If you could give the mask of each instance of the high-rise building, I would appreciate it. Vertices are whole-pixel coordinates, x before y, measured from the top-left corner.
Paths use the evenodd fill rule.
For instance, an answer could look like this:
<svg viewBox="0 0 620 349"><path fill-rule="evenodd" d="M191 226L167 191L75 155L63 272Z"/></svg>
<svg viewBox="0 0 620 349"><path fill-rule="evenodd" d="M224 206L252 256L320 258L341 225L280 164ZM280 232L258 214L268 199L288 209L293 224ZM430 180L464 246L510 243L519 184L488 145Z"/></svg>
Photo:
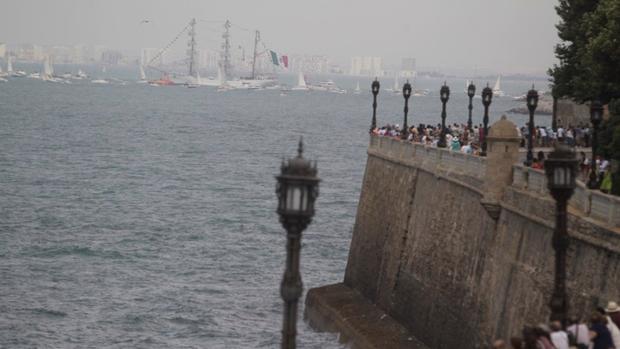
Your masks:
<svg viewBox="0 0 620 349"><path fill-rule="evenodd" d="M201 49L199 52L199 67L204 69L213 70L217 69L217 65L219 57L219 52L207 49Z"/></svg>
<svg viewBox="0 0 620 349"><path fill-rule="evenodd" d="M381 57L376 57L366 56L362 57L359 56L351 58L351 64L350 75L372 76L370 77L382 76L384 75L383 62Z"/></svg>
<svg viewBox="0 0 620 349"><path fill-rule="evenodd" d="M289 58L289 70L293 72L314 73L312 74L320 73L328 73L330 69L330 61L328 57L323 55L290 55Z"/></svg>
<svg viewBox="0 0 620 349"><path fill-rule="evenodd" d="M102 52L101 58L101 62L105 64L114 65L121 63L123 56L121 52L114 50L107 50Z"/></svg>
<svg viewBox="0 0 620 349"><path fill-rule="evenodd" d="M414 58L409 57L407 58L403 58L401 62L401 70L400 75L403 77L415 77L416 71L416 59Z"/></svg>
<svg viewBox="0 0 620 349"><path fill-rule="evenodd" d="M159 54L161 50L154 48L143 48L141 51L140 61L141 65L146 66L150 65L153 66L159 66L164 65L165 61L164 57L165 53Z"/></svg>

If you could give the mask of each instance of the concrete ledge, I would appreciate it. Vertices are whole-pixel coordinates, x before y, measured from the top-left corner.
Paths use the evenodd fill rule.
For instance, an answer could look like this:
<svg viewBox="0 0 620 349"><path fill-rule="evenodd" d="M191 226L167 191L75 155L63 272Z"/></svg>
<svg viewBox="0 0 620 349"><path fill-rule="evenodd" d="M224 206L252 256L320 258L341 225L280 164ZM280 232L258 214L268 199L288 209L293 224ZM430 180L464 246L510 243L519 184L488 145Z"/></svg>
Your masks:
<svg viewBox="0 0 620 349"><path fill-rule="evenodd" d="M347 343L351 349L429 349L419 341L405 328L388 315L365 298L358 292L341 283L310 289L307 294L304 318L308 321L311 327L319 331L336 332L340 334L340 343Z"/></svg>

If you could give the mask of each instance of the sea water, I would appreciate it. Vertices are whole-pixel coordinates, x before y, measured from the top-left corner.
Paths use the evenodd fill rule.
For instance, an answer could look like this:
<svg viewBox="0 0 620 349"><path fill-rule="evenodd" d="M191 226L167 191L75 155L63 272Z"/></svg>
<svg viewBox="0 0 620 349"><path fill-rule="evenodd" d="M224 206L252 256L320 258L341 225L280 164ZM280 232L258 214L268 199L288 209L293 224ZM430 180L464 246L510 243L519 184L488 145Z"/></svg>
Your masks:
<svg viewBox="0 0 620 349"><path fill-rule="evenodd" d="M303 135L306 157L317 160L321 182L314 221L303 234L301 269L305 289L338 282L343 278L366 158L372 98L366 87L360 95L350 93L358 78L335 78L337 84L349 88L349 94L273 90L216 92L213 88L157 87L136 83L97 85L85 80L66 85L23 78L0 84L0 348L272 348L279 347L283 305L279 292L285 257L285 235L276 215L275 178L282 158L295 156L298 140ZM437 92L443 80L421 80L418 87L431 89L430 96L410 98L409 123L438 123L441 106ZM340 348L336 335L315 332L302 321L304 299L300 299L299 348ZM402 123L403 97L382 91L379 96L378 123ZM467 98L456 80L448 108L448 122L466 122ZM518 103L508 98L496 100L491 109L491 120ZM527 89L529 82L503 83L518 94ZM478 98L474 111L474 123L481 122L482 109ZM514 116L513 120L522 125L526 117Z"/></svg>

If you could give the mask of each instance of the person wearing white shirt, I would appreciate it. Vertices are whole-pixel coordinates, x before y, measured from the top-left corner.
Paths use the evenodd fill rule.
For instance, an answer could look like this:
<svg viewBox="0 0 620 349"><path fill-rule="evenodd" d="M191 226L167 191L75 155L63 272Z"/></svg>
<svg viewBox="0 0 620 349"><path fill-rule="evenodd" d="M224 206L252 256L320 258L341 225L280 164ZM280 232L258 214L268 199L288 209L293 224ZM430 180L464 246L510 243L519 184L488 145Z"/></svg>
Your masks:
<svg viewBox="0 0 620 349"><path fill-rule="evenodd" d="M569 349L569 345L568 336L566 332L562 330L561 322L557 321L551 322L551 328L552 332L550 334L551 340L556 349Z"/></svg>
<svg viewBox="0 0 620 349"><path fill-rule="evenodd" d="M567 327L567 331L570 332L575 339L577 344L583 347L588 348L590 344L589 330L586 324L585 324L575 317L573 317L569 320L571 325Z"/></svg>

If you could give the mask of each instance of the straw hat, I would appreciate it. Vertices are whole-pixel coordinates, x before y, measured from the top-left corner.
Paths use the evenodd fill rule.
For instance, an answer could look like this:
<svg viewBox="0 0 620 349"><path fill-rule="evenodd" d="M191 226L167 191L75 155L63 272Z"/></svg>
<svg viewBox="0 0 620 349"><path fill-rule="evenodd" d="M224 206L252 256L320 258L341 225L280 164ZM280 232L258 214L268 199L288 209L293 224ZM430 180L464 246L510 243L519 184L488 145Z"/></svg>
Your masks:
<svg viewBox="0 0 620 349"><path fill-rule="evenodd" d="M619 312L620 310L620 308L616 302L610 301L605 309L606 312L610 313Z"/></svg>

